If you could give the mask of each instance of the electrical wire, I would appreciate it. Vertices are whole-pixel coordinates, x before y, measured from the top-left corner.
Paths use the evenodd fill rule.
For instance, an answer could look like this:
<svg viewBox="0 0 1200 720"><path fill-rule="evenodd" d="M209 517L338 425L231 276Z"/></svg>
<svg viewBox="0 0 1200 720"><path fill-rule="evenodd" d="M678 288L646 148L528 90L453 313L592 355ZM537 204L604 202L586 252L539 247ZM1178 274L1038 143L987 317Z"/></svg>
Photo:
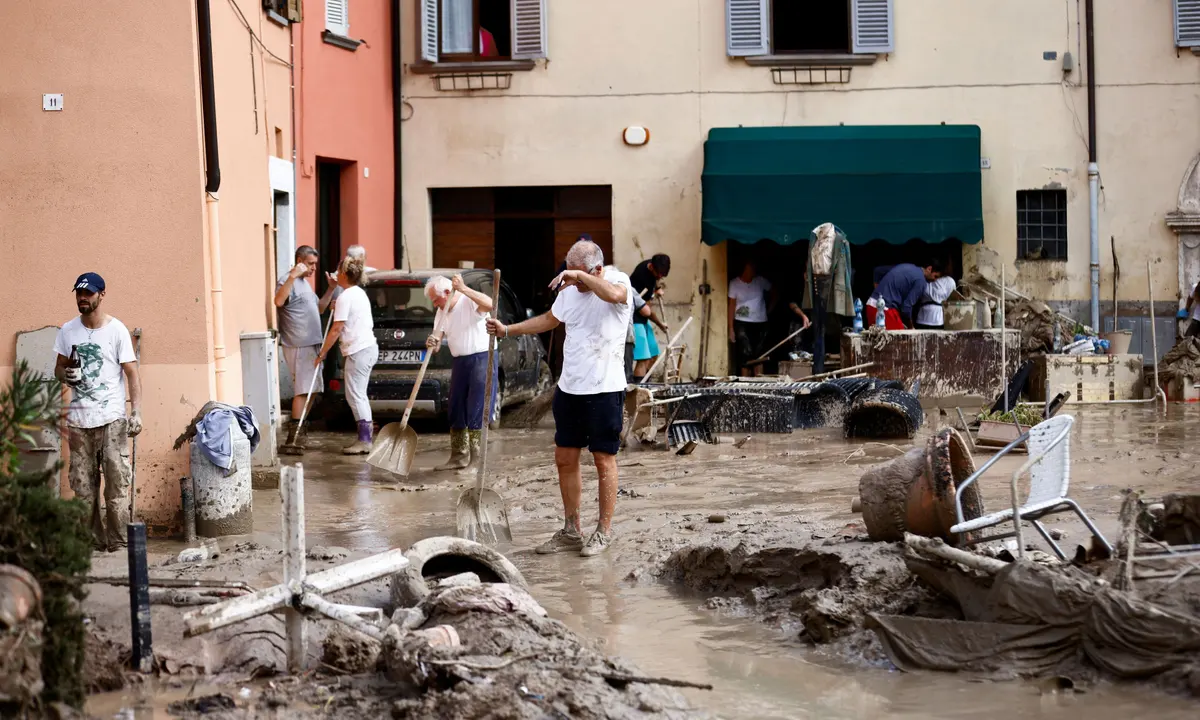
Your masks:
<svg viewBox="0 0 1200 720"><path fill-rule="evenodd" d="M291 63L272 52L257 34L251 26L249 22L235 0L227 0L238 16L239 21L249 33L254 43L258 45L263 53L269 56L277 62L291 69Z"/></svg>

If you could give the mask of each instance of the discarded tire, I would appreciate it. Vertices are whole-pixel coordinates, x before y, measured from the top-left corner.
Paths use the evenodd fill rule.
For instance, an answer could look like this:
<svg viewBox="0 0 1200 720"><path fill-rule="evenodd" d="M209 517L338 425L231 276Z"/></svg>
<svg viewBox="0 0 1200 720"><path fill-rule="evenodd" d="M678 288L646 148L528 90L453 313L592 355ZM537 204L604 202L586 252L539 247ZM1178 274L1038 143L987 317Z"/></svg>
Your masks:
<svg viewBox="0 0 1200 720"><path fill-rule="evenodd" d="M394 607L411 607L420 603L430 592L428 582L467 572L473 572L485 583L506 583L525 589L527 585L519 570L502 554L483 544L455 537L434 537L417 542L404 554L410 563L406 569L392 576L390 596Z"/></svg>
<svg viewBox="0 0 1200 720"><path fill-rule="evenodd" d="M892 439L912 438L923 422L923 410L916 396L904 390L892 387L885 387L865 392L854 401L843 420L844 436L850 438Z"/></svg>
<svg viewBox="0 0 1200 720"><path fill-rule="evenodd" d="M961 435L951 427L941 429L927 441L925 448L925 463L921 475L910 489L907 506L906 522L910 532L928 537L937 537L956 545L966 544L975 538L970 532L961 536L951 533L950 529L957 523L955 496L958 486L975 472L974 462ZM964 520L971 520L984 515L984 504L977 485L973 484L963 494L962 500Z"/></svg>
<svg viewBox="0 0 1200 720"><path fill-rule="evenodd" d="M910 488L923 473L926 465L926 447L916 447L909 450L906 454L887 463L870 468L860 477L859 488L862 516L871 541L895 542L903 540L907 527L906 520Z"/></svg>

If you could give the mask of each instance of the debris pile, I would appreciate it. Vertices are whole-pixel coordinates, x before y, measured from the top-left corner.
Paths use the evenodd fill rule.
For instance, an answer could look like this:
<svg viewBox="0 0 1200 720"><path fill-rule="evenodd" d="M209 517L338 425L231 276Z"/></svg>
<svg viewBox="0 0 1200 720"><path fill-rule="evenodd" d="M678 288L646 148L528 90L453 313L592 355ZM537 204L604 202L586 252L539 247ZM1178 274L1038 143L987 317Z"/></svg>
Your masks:
<svg viewBox="0 0 1200 720"><path fill-rule="evenodd" d="M1189 337L1184 339L1164 355L1159 366L1159 374L1168 381L1190 378L1194 379L1198 378L1197 367L1200 363L1200 337Z"/></svg>
<svg viewBox="0 0 1200 720"><path fill-rule="evenodd" d="M545 610L522 589L503 583L465 585L454 582L431 593L417 608L403 611L403 620L389 626L383 642L382 661L387 677L405 691L408 696L393 703L393 718L463 718L496 717L539 719L549 717L597 718L684 714L689 706L681 695L663 685L688 685L677 681L642 676L636 668L589 648L564 624L546 617Z"/></svg>
<svg viewBox="0 0 1200 720"><path fill-rule="evenodd" d="M1076 325L1055 313L1046 303L1034 300L1010 300L1006 303L1005 324L1007 328L1021 330L1021 348L1023 352L1053 352L1055 337L1055 325L1058 324L1058 338L1065 344L1065 340L1076 335Z"/></svg>

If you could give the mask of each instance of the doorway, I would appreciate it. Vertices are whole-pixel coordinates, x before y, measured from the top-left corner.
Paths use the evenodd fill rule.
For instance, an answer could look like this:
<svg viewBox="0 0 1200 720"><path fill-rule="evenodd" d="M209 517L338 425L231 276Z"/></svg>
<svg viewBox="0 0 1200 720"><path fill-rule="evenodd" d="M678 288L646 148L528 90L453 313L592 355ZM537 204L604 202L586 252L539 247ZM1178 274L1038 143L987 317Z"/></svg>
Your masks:
<svg viewBox="0 0 1200 720"><path fill-rule="evenodd" d="M324 272L335 270L340 262L342 250L341 233L341 181L342 167L340 163L318 160L316 164L317 196L316 230L317 248L321 269L316 278L316 290L319 296L324 293L328 285Z"/></svg>

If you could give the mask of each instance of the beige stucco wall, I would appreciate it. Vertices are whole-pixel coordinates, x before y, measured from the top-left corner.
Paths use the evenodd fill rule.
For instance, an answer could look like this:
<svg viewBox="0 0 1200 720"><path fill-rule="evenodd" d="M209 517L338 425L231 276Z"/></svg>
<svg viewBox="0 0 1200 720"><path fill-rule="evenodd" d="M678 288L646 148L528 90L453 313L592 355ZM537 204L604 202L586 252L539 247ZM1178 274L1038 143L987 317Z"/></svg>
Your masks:
<svg viewBox="0 0 1200 720"><path fill-rule="evenodd" d="M611 0L605 3L555 2L549 12L549 60L531 72L514 72L511 90L464 94L437 92L428 76L406 73L405 94L414 111L404 126L404 232L414 266L428 265L432 253L428 187L601 183L613 185L614 261L627 270L654 251L667 251L674 259L667 297L677 320L699 312L696 293L701 258L707 258L718 300L724 296L724 249L699 246L700 180L703 142L710 127L781 125L968 123L981 126L983 153L992 163L982 174L986 245L1012 261L1016 252L1016 191L1058 183L1068 188L1069 260L1020 263L1019 289L1048 300L1087 300L1089 260L1085 77L1082 66L1082 3L1071 0L911 0L896 1L895 52L870 66L854 68L848 85L774 86L769 69L726 57L724 3L717 0ZM1116 235L1122 267L1122 299L1147 298L1145 259L1152 260L1156 299L1177 297L1176 239L1162 219L1172 209L1185 169L1200 148L1199 58L1173 48L1171 0L1096 0L1096 19L1103 298L1111 295L1109 235ZM620 142L623 127L642 124L652 131L650 145L633 149ZM717 301L712 325L715 348L724 346L723 302ZM1060 58L1069 50L1078 68L1064 78ZM405 36L404 61L415 60L415 34ZM1058 51L1060 61L1042 60L1045 50ZM688 343L697 348L698 327Z"/></svg>
<svg viewBox="0 0 1200 720"><path fill-rule="evenodd" d="M170 444L213 393L212 352L203 194L204 180L193 3L165 3L148 12L135 5L44 0L37 3L5 3L0 28L0 234L10 278L0 286L0 384L8 384L18 332L64 323L77 314L70 291L76 275L92 269L107 279L104 309L131 328L142 327L143 433L138 441L138 515L158 533L175 525L179 502L178 478L189 473L186 449L173 451ZM234 400L242 399L238 333L267 328L264 224L272 222L266 161L275 125L282 127L290 158L290 131L287 69L256 58L259 130L256 135L247 32L228 3L212 2L222 169L221 220L229 377ZM274 52L287 58L287 31L262 22L256 5L248 17ZM64 94L64 111L43 113L41 96L50 91Z"/></svg>

